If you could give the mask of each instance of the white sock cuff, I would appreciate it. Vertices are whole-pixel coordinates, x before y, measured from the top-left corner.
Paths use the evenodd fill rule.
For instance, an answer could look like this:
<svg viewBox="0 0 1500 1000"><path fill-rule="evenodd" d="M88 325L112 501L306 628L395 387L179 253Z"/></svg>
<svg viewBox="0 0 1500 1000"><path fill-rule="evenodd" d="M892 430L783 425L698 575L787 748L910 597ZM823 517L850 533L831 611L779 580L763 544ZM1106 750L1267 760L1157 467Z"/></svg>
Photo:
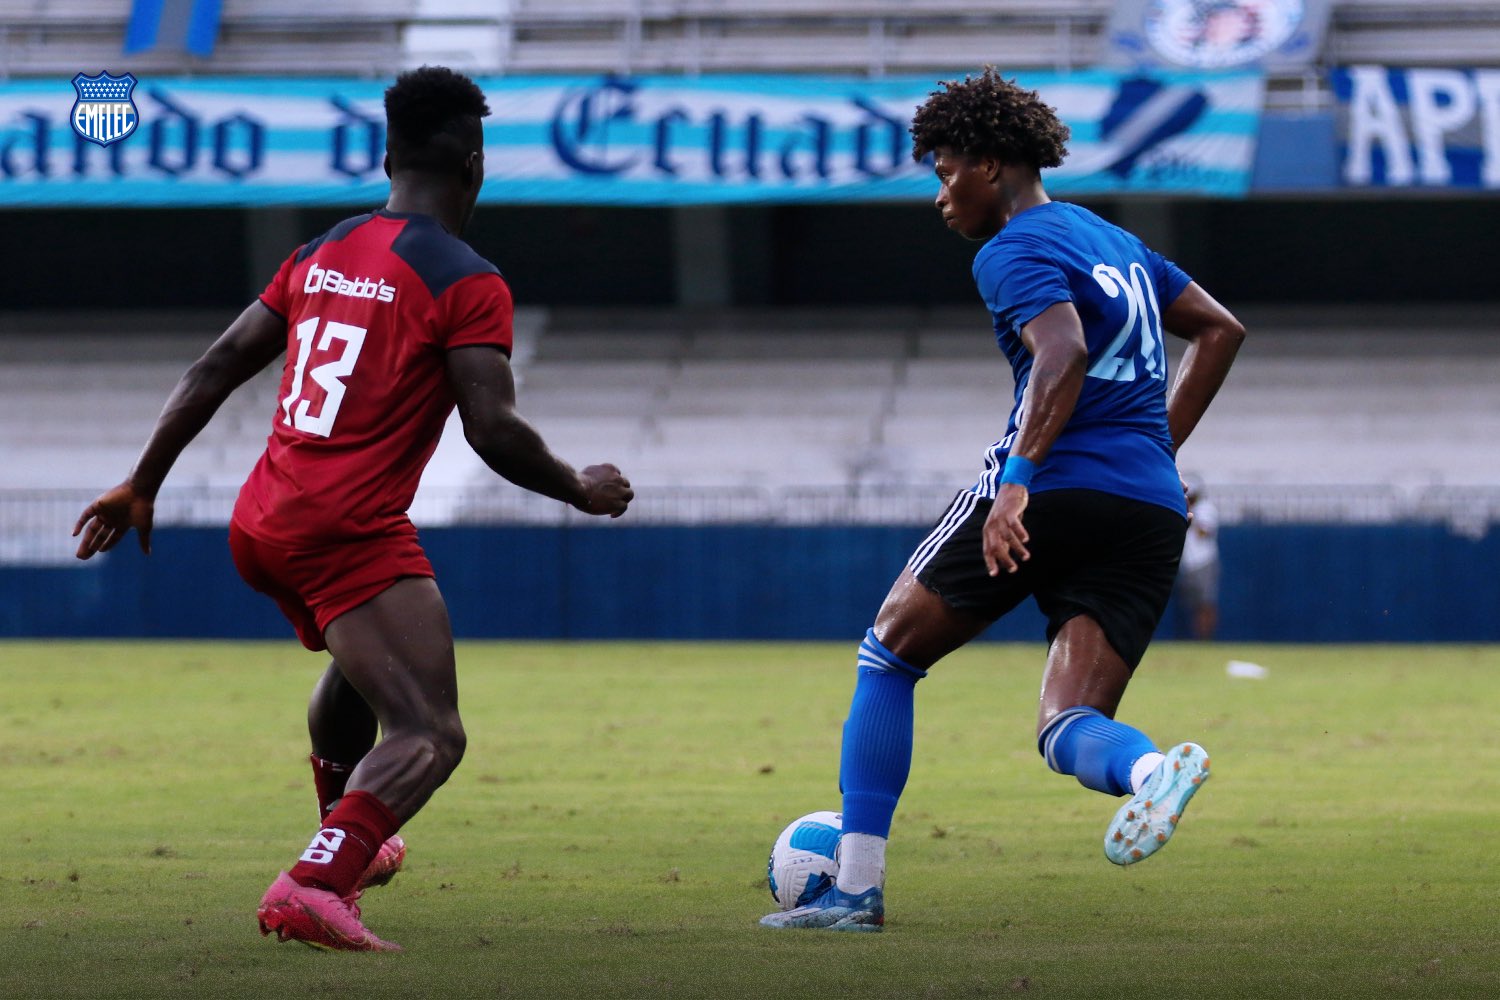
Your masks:
<svg viewBox="0 0 1500 1000"><path fill-rule="evenodd" d="M857 833L844 833L840 839L838 850L839 868L837 886L841 891L857 894L874 887L883 887L885 875L885 857L887 838L871 834Z"/></svg>
<svg viewBox="0 0 1500 1000"><path fill-rule="evenodd" d="M1161 763L1165 760L1165 756L1159 752L1153 751L1142 755L1132 766L1130 777L1130 785L1132 793L1138 792L1144 783Z"/></svg>

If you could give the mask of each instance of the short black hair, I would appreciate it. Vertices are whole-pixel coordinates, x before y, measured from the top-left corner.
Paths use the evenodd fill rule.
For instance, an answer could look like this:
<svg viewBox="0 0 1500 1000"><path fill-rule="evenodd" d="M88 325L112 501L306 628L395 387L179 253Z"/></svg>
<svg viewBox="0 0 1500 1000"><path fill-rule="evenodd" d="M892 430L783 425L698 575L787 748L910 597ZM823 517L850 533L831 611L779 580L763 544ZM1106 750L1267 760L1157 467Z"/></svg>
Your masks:
<svg viewBox="0 0 1500 1000"><path fill-rule="evenodd" d="M387 146L393 169L444 172L458 169L470 153L483 147L481 119L491 114L483 93L470 77L442 66L423 66L417 69L401 73L385 92L384 103L387 120Z"/></svg>
<svg viewBox="0 0 1500 1000"><path fill-rule="evenodd" d="M1059 166L1066 155L1070 129L1037 94L1001 77L991 65L978 77L965 76L963 81L939 81L943 89L932 92L915 113L910 129L913 139L913 159L920 160L943 146L970 156L992 156L1006 163L1024 163L1036 169Z"/></svg>

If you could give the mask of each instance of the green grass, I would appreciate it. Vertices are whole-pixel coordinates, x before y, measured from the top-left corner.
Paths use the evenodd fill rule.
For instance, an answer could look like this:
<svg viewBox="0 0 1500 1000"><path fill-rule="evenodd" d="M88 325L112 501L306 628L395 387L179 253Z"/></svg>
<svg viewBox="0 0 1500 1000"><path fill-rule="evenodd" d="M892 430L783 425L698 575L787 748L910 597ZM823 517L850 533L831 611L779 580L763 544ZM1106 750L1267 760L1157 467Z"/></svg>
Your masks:
<svg viewBox="0 0 1500 1000"><path fill-rule="evenodd" d="M6 643L0 654L0 997L989 997L1480 997L1500 995L1500 869L1491 853L1500 815L1500 649L1488 647L1243 647L1159 644L1148 656L1120 714L1165 743L1193 737L1214 752L1214 777L1163 854L1128 870L1105 862L1100 839L1116 803L1045 770L1032 739L1041 647L976 645L943 662L919 688L916 760L890 846L887 933L867 936L763 931L765 853L782 824L805 811L837 807L838 734L851 687L854 644L462 644L459 652L468 759L407 830L408 869L364 900L369 925L409 949L402 955L334 955L260 938L252 911L265 886L304 846L315 820L303 725L305 698L323 662L288 643ZM1262 682L1226 678L1230 656L1270 667Z"/></svg>

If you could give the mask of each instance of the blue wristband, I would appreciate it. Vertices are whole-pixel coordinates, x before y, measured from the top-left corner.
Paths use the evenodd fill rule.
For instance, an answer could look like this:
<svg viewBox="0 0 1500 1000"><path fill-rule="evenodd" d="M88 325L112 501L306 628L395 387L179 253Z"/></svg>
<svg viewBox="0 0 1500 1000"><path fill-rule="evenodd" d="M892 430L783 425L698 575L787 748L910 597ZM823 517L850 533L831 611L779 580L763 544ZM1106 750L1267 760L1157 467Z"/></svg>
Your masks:
<svg viewBox="0 0 1500 1000"><path fill-rule="evenodd" d="M1036 470L1036 464L1020 455L1010 454L1007 458L1003 468L1000 480L1001 484L1015 484L1024 487L1028 487Z"/></svg>

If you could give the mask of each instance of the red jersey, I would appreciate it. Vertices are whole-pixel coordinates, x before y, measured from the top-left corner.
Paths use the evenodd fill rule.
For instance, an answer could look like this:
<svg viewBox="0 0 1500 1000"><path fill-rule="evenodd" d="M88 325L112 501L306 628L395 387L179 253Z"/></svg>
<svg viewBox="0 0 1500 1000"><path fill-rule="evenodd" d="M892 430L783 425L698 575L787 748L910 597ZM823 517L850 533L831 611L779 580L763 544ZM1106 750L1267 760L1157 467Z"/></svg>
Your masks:
<svg viewBox="0 0 1500 1000"><path fill-rule="evenodd" d="M381 211L347 220L300 248L284 263L259 300L287 322L288 348L268 447L240 491L233 518L243 530L265 542L292 547L320 545L408 529L406 512L455 402L446 381L445 351L462 346L488 345L511 352L513 300L497 269L429 216Z"/></svg>

